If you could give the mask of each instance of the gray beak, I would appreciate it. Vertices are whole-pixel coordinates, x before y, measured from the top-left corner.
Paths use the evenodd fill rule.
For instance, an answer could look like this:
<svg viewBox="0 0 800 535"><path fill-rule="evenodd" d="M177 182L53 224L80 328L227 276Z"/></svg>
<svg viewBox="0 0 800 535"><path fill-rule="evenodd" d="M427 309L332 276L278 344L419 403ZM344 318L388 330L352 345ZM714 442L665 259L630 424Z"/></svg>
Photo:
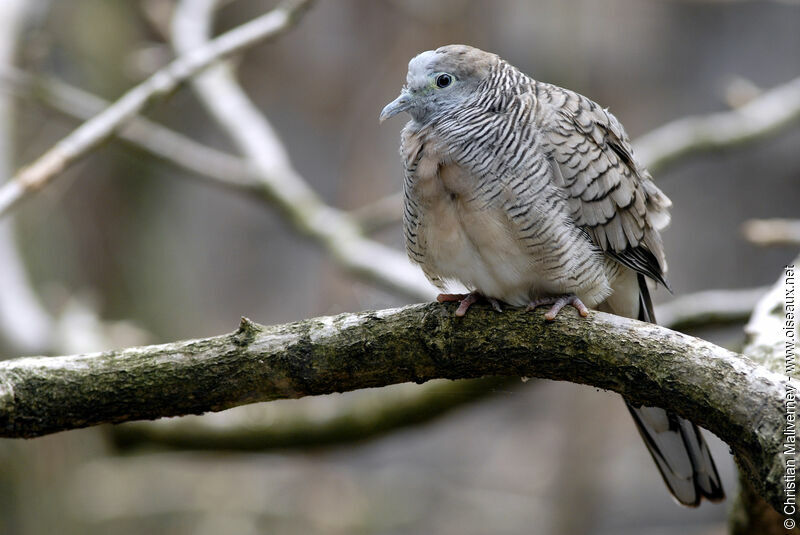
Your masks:
<svg viewBox="0 0 800 535"><path fill-rule="evenodd" d="M387 119L401 112L407 111L411 104L411 96L405 88L398 97L384 107L380 115L379 120L382 123Z"/></svg>

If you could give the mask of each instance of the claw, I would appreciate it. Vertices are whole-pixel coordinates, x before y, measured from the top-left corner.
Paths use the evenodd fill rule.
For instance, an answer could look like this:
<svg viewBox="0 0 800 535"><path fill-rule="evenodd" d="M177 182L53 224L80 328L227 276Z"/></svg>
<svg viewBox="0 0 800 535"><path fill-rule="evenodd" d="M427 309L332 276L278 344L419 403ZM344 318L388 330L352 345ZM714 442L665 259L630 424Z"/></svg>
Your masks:
<svg viewBox="0 0 800 535"><path fill-rule="evenodd" d="M494 310L498 312L503 312L503 310L499 300L492 298L487 298L488 301L491 305Z"/></svg>
<svg viewBox="0 0 800 535"><path fill-rule="evenodd" d="M455 313L456 317L463 317L467 312L470 306L475 303L478 299L478 293L472 292L465 297L460 303Z"/></svg>
<svg viewBox="0 0 800 535"><path fill-rule="evenodd" d="M543 305L553 305L544 315L546 321L553 321L564 307L569 305L574 307L582 317L587 317L590 311L583 302L575 295L564 295L566 296L541 298L533 301L527 306L527 310L532 310Z"/></svg>
<svg viewBox="0 0 800 535"><path fill-rule="evenodd" d="M437 297L437 302L441 303L448 302L460 302L455 314L457 317L463 317L467 312L471 305L484 298L491 304L492 308L498 312L503 312L500 302L496 299L482 296L479 292L472 292L468 294L439 294Z"/></svg>

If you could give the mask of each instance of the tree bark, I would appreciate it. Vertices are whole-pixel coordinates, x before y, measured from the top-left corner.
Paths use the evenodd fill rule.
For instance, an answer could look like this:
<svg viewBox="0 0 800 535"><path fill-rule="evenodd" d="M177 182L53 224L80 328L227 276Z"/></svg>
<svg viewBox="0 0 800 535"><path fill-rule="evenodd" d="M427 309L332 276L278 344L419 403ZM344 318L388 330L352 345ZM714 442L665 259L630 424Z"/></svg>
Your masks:
<svg viewBox="0 0 800 535"><path fill-rule="evenodd" d="M791 264L786 266L780 278L758 303L745 329L747 336L744 352L759 365L774 372L797 378L794 366L797 360L797 322L792 324L795 335L787 336L787 312L794 312L795 269L800 262L800 256ZM790 514L794 508L785 508L786 495L776 504L759 493L758 487L754 488L752 481L748 479L740 457L736 458L744 473L740 474L740 490L731 512L731 535L744 535L755 533L766 535L788 533L791 527L790 516L796 521L796 515ZM785 445L775 453L769 478L785 492L785 483L780 479L786 474L789 461L795 462L796 454L791 454ZM787 406L786 389L782 398L772 403L782 414L776 433L780 435L782 445L796 436L796 431L788 428L787 419L790 413L793 417L796 411ZM799 531L796 527L790 530L795 533ZM792 306L791 310L786 308L787 303Z"/></svg>
<svg viewBox="0 0 800 535"><path fill-rule="evenodd" d="M296 323L266 327L243 318L238 331L217 337L78 356L24 358L0 362L0 437L29 437L98 424L216 411L248 403L323 394L411 381L420 383L435 378L461 379L493 375L530 376L582 383L615 391L636 403L666 407L714 432L731 446L746 476L758 493L776 508L783 502L780 455L784 395L789 381L744 357L704 341L654 325L598 312L583 320L570 310L548 324L541 315L512 309L500 314L483 307L474 307L465 318L455 318L452 305L426 304L394 309L311 319Z"/></svg>

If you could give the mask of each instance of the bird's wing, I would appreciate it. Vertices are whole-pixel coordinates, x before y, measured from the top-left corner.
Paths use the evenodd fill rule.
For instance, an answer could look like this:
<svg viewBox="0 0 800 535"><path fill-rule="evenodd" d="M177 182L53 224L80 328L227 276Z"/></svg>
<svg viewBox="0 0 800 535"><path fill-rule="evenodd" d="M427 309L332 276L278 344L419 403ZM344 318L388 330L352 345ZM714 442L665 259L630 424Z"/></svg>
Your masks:
<svg viewBox="0 0 800 535"><path fill-rule="evenodd" d="M668 223L670 201L655 185L647 171L637 164L633 157L630 141L616 118L587 98L567 90L542 84L537 94L544 130L551 146L551 156L557 180L566 192L574 221L587 231L607 255L637 272L639 304L638 319L655 323L652 304L644 275L667 285L664 276L666 265L658 230ZM674 413L660 408L627 404L647 447L673 496L684 505L696 507L704 497L712 501L722 500L724 496L719 476L708 448L697 426Z"/></svg>
<svg viewBox="0 0 800 535"><path fill-rule="evenodd" d="M566 192L572 217L576 224L587 231L597 245L608 255L624 265L665 285L666 265L661 241L657 230L668 224L670 200L657 188L646 170L637 164L633 157L631 144L622 126L614 116L589 99L571 91L555 86L536 82L535 89L537 104L537 117L550 148L551 161L557 180Z"/></svg>

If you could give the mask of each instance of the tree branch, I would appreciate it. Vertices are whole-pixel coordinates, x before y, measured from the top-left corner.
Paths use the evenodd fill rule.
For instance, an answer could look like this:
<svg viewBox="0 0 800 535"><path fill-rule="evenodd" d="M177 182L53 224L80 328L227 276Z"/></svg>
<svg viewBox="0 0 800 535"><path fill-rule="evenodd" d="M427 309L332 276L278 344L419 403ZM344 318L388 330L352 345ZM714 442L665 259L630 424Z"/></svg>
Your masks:
<svg viewBox="0 0 800 535"><path fill-rule="evenodd" d="M142 117L135 117L115 135L121 139L167 162L187 170L211 184L249 195L277 207L296 230L314 240L327 250L342 268L356 276L361 276L383 287L414 299L431 299L435 294L432 286L425 281L419 269L412 266L403 254L364 237L361 228L344 213L324 204L294 169L289 171L256 166L247 159L232 155L195 141L181 134ZM103 99L57 80L31 75L17 70L7 69L0 72L0 80L20 93L34 95L51 108L75 118L88 119L110 104ZM295 187L285 190L281 185L286 180L295 181ZM382 259L370 265L370 258ZM371 257L372 251L377 251L379 256ZM305 191L301 197L295 193Z"/></svg>
<svg viewBox="0 0 800 535"><path fill-rule="evenodd" d="M800 119L800 76L786 83L764 92L744 105L733 110L706 115L685 117L666 124L638 138L633 145L636 157L654 174L674 161L692 154L730 148L766 137L777 132Z"/></svg>
<svg viewBox="0 0 800 535"><path fill-rule="evenodd" d="M83 124L10 180L0 188L0 215L4 214L33 191L42 187L67 167L89 151L113 135L115 131L139 113L154 99L169 94L180 84L220 59L263 41L281 34L291 27L306 7L310 4L310 0L293 0L284 3L268 13L221 35L203 46L177 58L164 68L158 71L142 83L125 93L120 99L92 119Z"/></svg>
<svg viewBox="0 0 800 535"><path fill-rule="evenodd" d="M362 229L372 231L397 222L402 212L402 195L394 194L347 214L323 204L293 168L276 173L270 164L259 167L247 159L231 155L195 141L147 119L136 117L115 135L163 160L188 170L212 183L253 195L278 207L298 231L317 241L328 250L341 266L354 274L365 274L373 282L414 298L431 298L432 291L416 270L408 269L402 256L362 236ZM736 110L715 114L679 119L654 130L635 141L637 156L651 169L662 169L693 153L724 148L758 140L774 134L800 118L800 78L764 92ZM89 119L109 104L98 97L57 80L31 76L15 70L0 72L3 82L17 89L30 91L52 108L76 118ZM341 252L351 246L354 251L371 251L375 246L390 265L403 266L400 276L380 266L370 266L359 260L363 254L352 262ZM716 124L728 125L711 143L701 133L706 132ZM282 182L294 181L304 195L293 195L282 190ZM762 118L757 129L748 117L765 109L774 110ZM229 132L236 135L238 122L223 115L221 119ZM236 84L230 73L222 69L223 73L214 76L227 78L223 85ZM732 134L736 124L744 129L742 136ZM270 144L280 143L275 134L270 134ZM352 236L357 238L350 244L338 243ZM258 135L258 126L246 132ZM335 223L331 228L323 223L329 220ZM283 148L271 154L286 154ZM698 145L687 144L689 140L697 141ZM249 104L249 113L256 109ZM200 29L209 27L200 23Z"/></svg>
<svg viewBox="0 0 800 535"><path fill-rule="evenodd" d="M683 331L687 329L708 327L714 325L727 324L747 321L756 305L769 289L768 287L758 287L743 289L726 289L708 290L682 295L666 303L656 306L656 316L659 324L674 330Z"/></svg>
<svg viewBox="0 0 800 535"><path fill-rule="evenodd" d="M331 393L411 381L422 382L436 378L460 379L492 375L530 376L583 383L619 392L634 402L667 407L711 430L732 447L753 486L774 506L782 501L782 488L775 476L779 459L785 378L716 345L657 326L601 313L592 313L588 321L567 313L551 324L543 321L542 314L512 310L500 315L480 306L463 318L454 318L452 306L428 304L389 310L312 319L292 324L264 328L245 319L237 332L212 338L87 355L46 358L26 358L0 362L0 436L31 437L88 425L216 411L252 402Z"/></svg>
<svg viewBox="0 0 800 535"><path fill-rule="evenodd" d="M110 435L118 447L132 447L141 445L188 449L258 450L293 448L358 442L441 416L445 412L505 390L504 386L519 379L511 377L485 377L477 380L431 381L421 385L406 383L387 388L360 391L356 397L350 396L332 399L314 400L310 403L258 404L212 415L135 422L113 427ZM746 322L759 298L764 297L769 287L738 290L713 290L684 295L656 307L656 316L662 326L675 330L696 329L723 324ZM314 401L324 401L326 410L320 411Z"/></svg>
<svg viewBox="0 0 800 535"><path fill-rule="evenodd" d="M54 322L41 304L31 285L15 239L14 222L9 219L0 222L0 339L14 350L23 353L46 351L53 330ZM31 3L24 0L8 0L0 4L0 69L5 69L13 64L19 41L26 19L33 10ZM0 98L0 177L10 176L13 170L14 136L16 115L11 96L3 94Z"/></svg>
<svg viewBox="0 0 800 535"><path fill-rule="evenodd" d="M757 304L745 329L747 336L745 351L759 365L778 374L791 374L795 380L798 373L791 370L800 355L796 338L797 328L793 329L795 336L787 336L786 311L787 297L791 296L793 306L795 301L795 277L790 287L785 272ZM785 515L784 500L775 501L767 499L772 508L764 501L766 497L754 483L740 474L740 489L734 506L731 511L731 533L735 535L745 535L753 533L787 533L783 529ZM786 472L789 460L795 461L796 455L789 455L784 448L775 452L771 472L767 477L778 485L783 486L782 478ZM781 398L773 401L775 407L779 409L783 416L776 429L770 426L764 428L766 433L777 433L787 442L791 439L784 432L794 436L786 426L790 410L784 388ZM749 470L745 460L737 456L738 464L746 476ZM795 269L800 263L800 256L792 262ZM787 293L791 286L792 294Z"/></svg>
<svg viewBox="0 0 800 535"><path fill-rule="evenodd" d="M280 449L317 448L327 446L360 443L411 426L416 426L440 417L453 410L508 390L509 382L520 382L519 378L496 376L454 381L434 380L421 385L403 383L376 389L361 390L350 396L314 397L297 400L249 405L221 413L128 423L110 428L110 437L118 448L131 448L139 446L198 450L261 451Z"/></svg>
<svg viewBox="0 0 800 535"><path fill-rule="evenodd" d="M287 151L267 119L250 100L235 78L233 69L229 63L221 63L210 68L192 80L192 87L212 116L259 174L258 186L266 197L300 233L312 238L323 246L337 263L363 279L379 282L385 287L424 299L430 299L435 293L419 268L411 265L404 253L364 237L362 231L347 214L324 203L293 166ZM177 53L184 54L198 47L205 47L210 35L216 0L183 0L177 4L173 20L173 40Z"/></svg>
<svg viewBox="0 0 800 535"><path fill-rule="evenodd" d="M136 116L115 133L115 137L163 161L188 171L213 185L220 186L242 193L260 196L258 171L244 159L199 142L142 116ZM31 74L15 68L4 68L0 73L0 82L21 97L33 97L53 110L72 118L87 121L112 104L102 98L54 78Z"/></svg>
<svg viewBox="0 0 800 535"><path fill-rule="evenodd" d="M744 222L742 226L742 232L746 240L756 245L763 246L788 245L796 245L800 244L800 220L794 219L786 219L775 218L771 219L751 219Z"/></svg>

